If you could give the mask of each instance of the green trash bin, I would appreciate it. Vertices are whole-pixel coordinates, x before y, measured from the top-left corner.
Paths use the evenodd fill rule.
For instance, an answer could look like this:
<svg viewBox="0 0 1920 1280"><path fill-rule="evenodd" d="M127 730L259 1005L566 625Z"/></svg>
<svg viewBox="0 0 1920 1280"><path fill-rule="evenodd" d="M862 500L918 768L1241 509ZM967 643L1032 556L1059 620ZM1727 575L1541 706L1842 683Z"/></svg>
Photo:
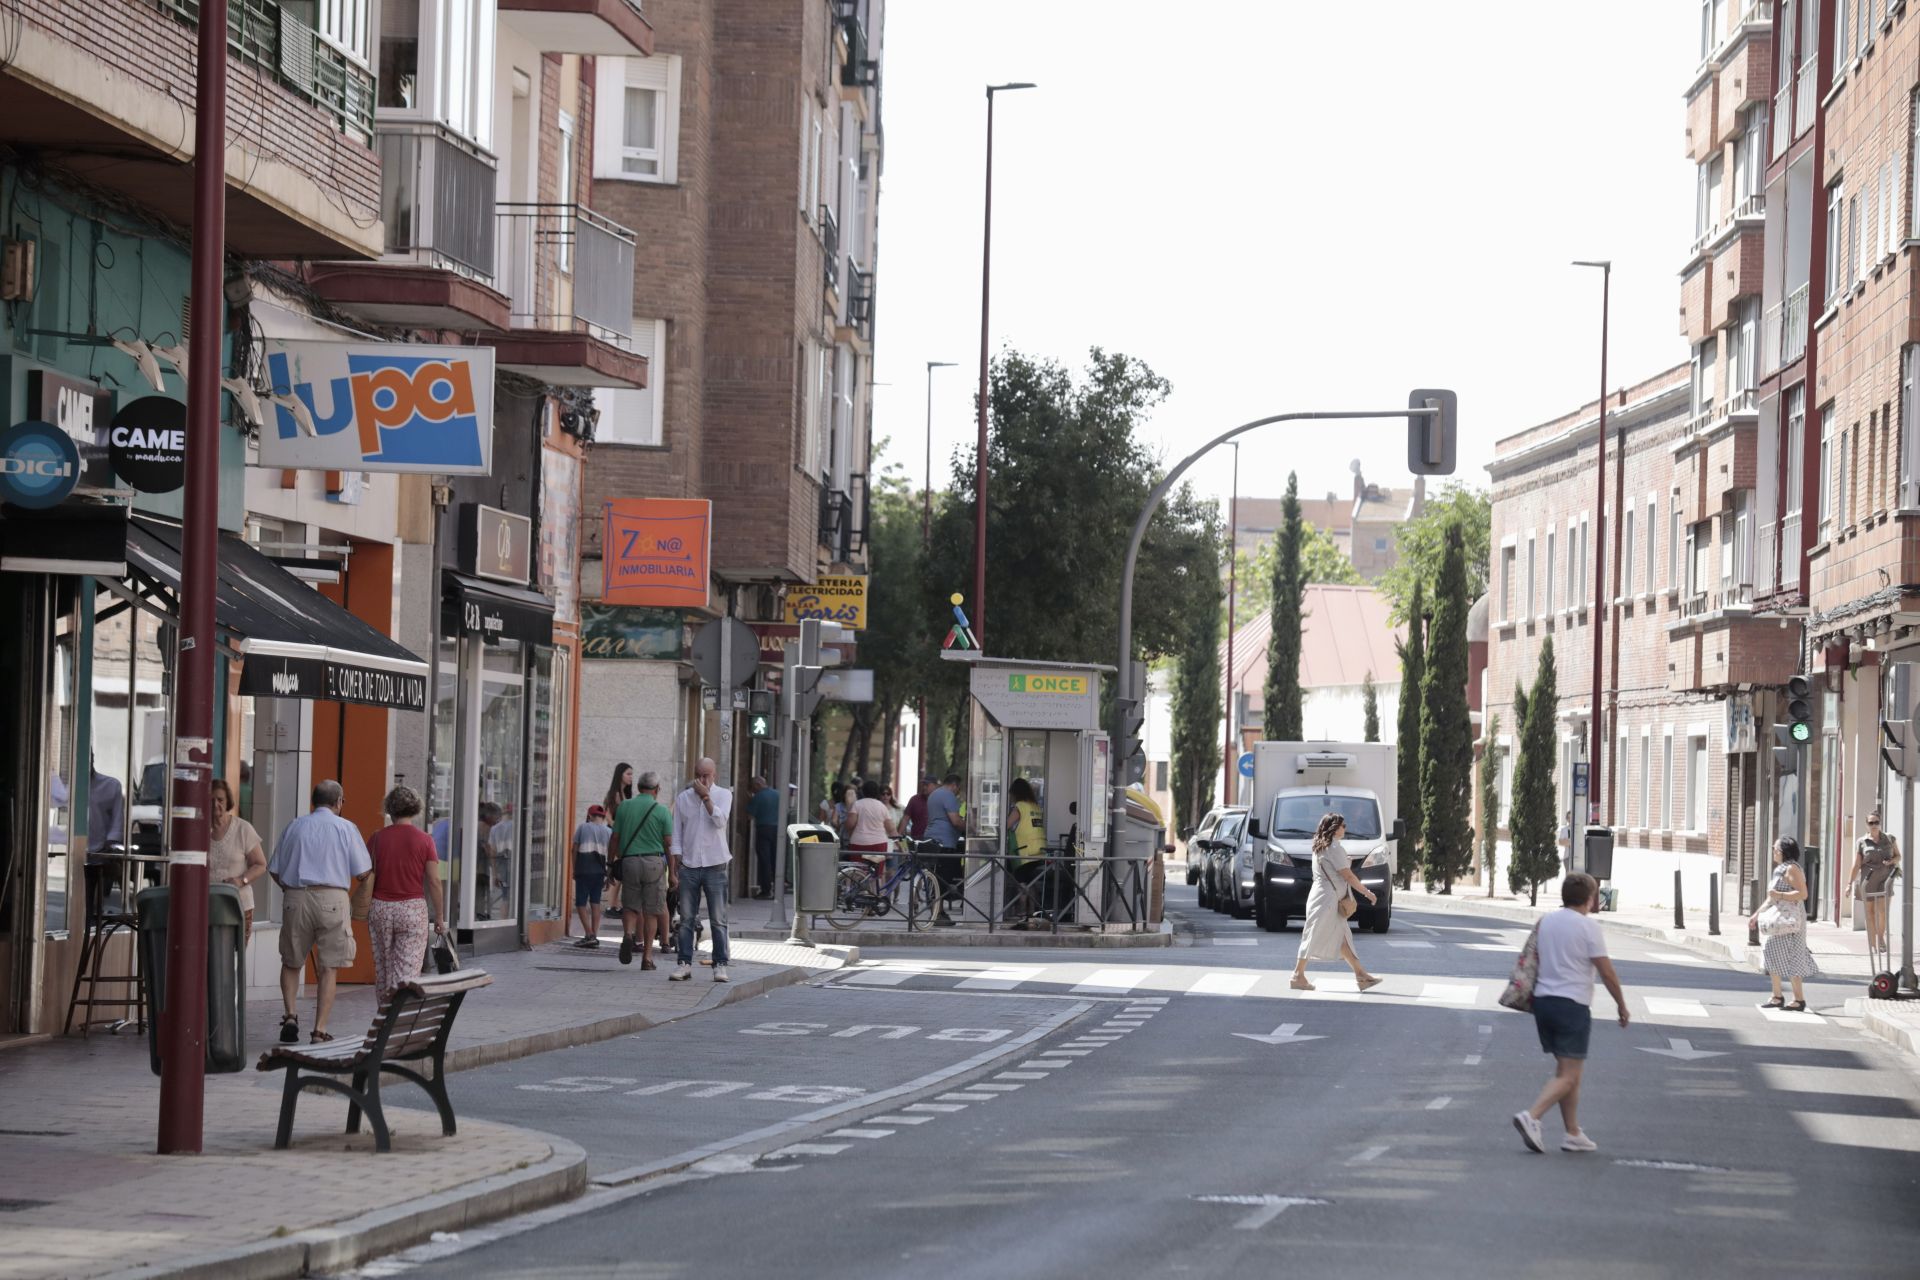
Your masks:
<svg viewBox="0 0 1920 1280"><path fill-rule="evenodd" d="M205 1069L210 1073L233 1073L245 1069L245 991L244 916L235 886L215 883L210 890L207 959L208 1004ZM150 1066L155 1076L161 1073L159 1029L164 1012L170 885L143 889L136 898L141 940L141 970L147 993Z"/></svg>
<svg viewBox="0 0 1920 1280"><path fill-rule="evenodd" d="M832 830L811 824L794 824L788 828L795 862L796 913L807 915L826 914L834 910L840 851L840 845L836 840L818 838L821 832Z"/></svg>

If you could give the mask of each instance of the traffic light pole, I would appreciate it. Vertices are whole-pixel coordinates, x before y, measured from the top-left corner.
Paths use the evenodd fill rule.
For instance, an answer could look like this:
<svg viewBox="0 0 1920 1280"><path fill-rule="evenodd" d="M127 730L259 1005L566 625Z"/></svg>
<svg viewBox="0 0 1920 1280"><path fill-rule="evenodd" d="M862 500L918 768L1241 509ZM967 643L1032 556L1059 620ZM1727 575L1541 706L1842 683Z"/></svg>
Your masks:
<svg viewBox="0 0 1920 1280"><path fill-rule="evenodd" d="M1118 671L1123 682L1132 669L1133 589L1140 548L1154 513L1182 475L1211 450L1257 428L1284 422L1405 418L1410 426L1409 462L1423 472L1442 466L1451 471L1454 403L1450 394L1415 392L1423 404L1389 410L1345 411L1306 411L1274 415L1247 422L1210 440L1173 467L1151 491L1134 523L1124 560L1119 609ZM1115 696L1112 747L1116 771L1133 752L1127 745L1127 709L1124 696ZM1109 799L1108 849L1110 857L1118 850L1125 805L1125 786L1113 785Z"/></svg>
<svg viewBox="0 0 1920 1280"><path fill-rule="evenodd" d="M783 655L781 689L778 707L775 714L777 748L775 782L778 797L776 819L777 865L769 927L775 929L788 926L784 895L789 887L788 868L792 851L786 830L793 815L789 808L789 784L795 777L793 765L794 718L791 712L795 696L795 674L799 646L797 642L787 647Z"/></svg>

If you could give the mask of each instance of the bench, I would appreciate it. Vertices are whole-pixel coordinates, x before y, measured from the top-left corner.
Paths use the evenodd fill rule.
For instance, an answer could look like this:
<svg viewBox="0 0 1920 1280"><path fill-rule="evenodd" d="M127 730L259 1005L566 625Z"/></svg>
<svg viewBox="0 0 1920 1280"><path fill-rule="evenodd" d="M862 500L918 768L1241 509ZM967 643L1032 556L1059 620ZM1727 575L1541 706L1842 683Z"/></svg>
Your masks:
<svg viewBox="0 0 1920 1280"><path fill-rule="evenodd" d="M381 1073L390 1073L421 1086L435 1102L446 1137L456 1134L455 1118L445 1086L444 1058L448 1037L467 992L491 984L492 978L484 970L468 969L441 976L422 976L400 985L389 1001L381 1006L365 1038L306 1045L279 1045L262 1054L256 1068L260 1071L285 1070L287 1074L274 1146L279 1150L290 1146L295 1109L303 1087L314 1086L342 1093L350 1100L346 1133L358 1133L363 1110L374 1133L376 1152L390 1152L390 1138L380 1099ZM431 1076L399 1064L430 1060Z"/></svg>

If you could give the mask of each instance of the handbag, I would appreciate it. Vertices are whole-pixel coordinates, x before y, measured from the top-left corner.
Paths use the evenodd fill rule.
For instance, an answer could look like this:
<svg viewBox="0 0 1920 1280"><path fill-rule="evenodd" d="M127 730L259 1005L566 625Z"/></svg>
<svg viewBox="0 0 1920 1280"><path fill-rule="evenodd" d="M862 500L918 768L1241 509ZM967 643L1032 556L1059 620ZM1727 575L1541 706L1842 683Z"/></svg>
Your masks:
<svg viewBox="0 0 1920 1280"><path fill-rule="evenodd" d="M1537 921L1529 934L1509 978L1506 988L1497 999L1501 1006L1524 1013L1532 1010L1539 965L1538 952L1539 925Z"/></svg>
<svg viewBox="0 0 1920 1280"><path fill-rule="evenodd" d="M1770 903L1757 914L1756 923L1761 937L1769 939L1799 934L1805 929L1804 915L1791 904Z"/></svg>
<svg viewBox="0 0 1920 1280"><path fill-rule="evenodd" d="M460 963L451 932L443 932L437 936L431 949L436 970L441 975L448 975L459 969Z"/></svg>
<svg viewBox="0 0 1920 1280"><path fill-rule="evenodd" d="M1357 911L1357 903L1351 890L1328 877L1329 882L1334 888L1336 892L1345 891L1342 895L1336 899L1336 906L1340 917L1343 921L1351 919Z"/></svg>

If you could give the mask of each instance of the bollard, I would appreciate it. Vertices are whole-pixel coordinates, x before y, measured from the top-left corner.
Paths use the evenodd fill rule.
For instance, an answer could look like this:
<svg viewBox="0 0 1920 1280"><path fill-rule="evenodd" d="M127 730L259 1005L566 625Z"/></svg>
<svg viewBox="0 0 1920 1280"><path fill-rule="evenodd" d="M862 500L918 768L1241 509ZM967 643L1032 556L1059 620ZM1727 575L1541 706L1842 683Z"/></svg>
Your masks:
<svg viewBox="0 0 1920 1280"><path fill-rule="evenodd" d="M1684 930L1685 926L1684 911L1682 896L1682 872L1677 869L1674 874L1674 922L1675 928Z"/></svg>
<svg viewBox="0 0 1920 1280"><path fill-rule="evenodd" d="M1721 931L1719 922L1720 906L1720 873L1710 873L1709 882L1708 917L1709 936L1719 936Z"/></svg>

